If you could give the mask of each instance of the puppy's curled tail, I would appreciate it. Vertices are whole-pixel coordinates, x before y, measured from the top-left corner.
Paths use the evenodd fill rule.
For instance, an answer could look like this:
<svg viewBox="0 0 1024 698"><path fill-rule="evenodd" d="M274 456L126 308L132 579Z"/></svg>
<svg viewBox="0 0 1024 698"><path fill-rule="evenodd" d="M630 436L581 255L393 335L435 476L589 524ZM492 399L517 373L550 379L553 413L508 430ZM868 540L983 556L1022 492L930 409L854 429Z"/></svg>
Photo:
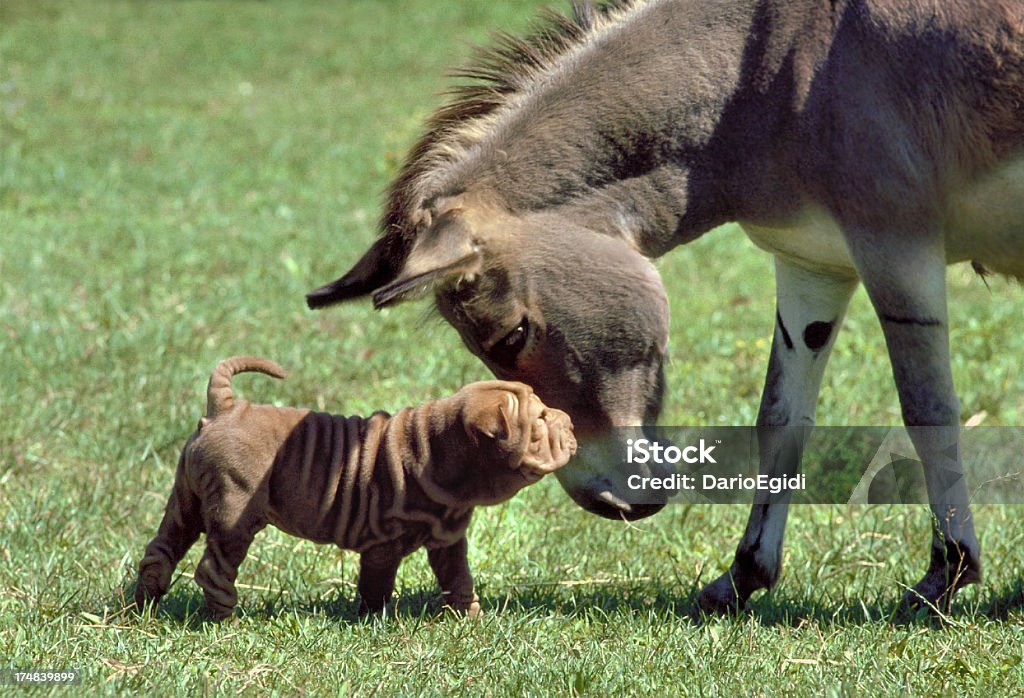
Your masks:
<svg viewBox="0 0 1024 698"><path fill-rule="evenodd" d="M275 362L263 358L251 356L237 356L220 361L213 371L208 384L207 395L207 415L201 424L231 410L234 404L234 398L231 386L231 379L235 374L245 372L259 372L280 379L286 378L287 372Z"/></svg>

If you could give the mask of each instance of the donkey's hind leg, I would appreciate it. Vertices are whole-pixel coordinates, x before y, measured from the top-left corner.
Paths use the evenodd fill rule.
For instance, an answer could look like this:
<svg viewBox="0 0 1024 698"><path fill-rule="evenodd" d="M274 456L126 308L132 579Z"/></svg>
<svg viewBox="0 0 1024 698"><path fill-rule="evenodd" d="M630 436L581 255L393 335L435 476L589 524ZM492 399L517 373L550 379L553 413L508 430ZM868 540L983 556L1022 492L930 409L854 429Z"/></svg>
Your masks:
<svg viewBox="0 0 1024 698"><path fill-rule="evenodd" d="M980 547L975 534L966 481L962 470L959 437L959 402L954 389L950 361L946 289L945 252L938 235L873 237L861 230L851 250L882 325L898 392L904 421L924 469L933 525L930 566L924 577L904 596L903 605L924 605L941 610L948 607L953 591L981 580Z"/></svg>
<svg viewBox="0 0 1024 698"><path fill-rule="evenodd" d="M783 260L776 259L777 294L777 316L767 375L758 417L759 472L772 477L790 475L798 471L803 447L814 421L815 407L824 370L838 330L857 282L854 277L827 276L802 269ZM783 537L791 494L787 489L775 495L765 490L757 490L746 528L729 571L702 589L698 598L699 607L706 613L722 613L741 610L752 592L774 585L780 574Z"/></svg>
<svg viewBox="0 0 1024 698"><path fill-rule="evenodd" d="M199 497L187 486L180 462L178 472L157 534L147 546L139 567L135 591L136 608L141 611L148 601L157 602L165 595L169 587L171 576L176 566L199 537L203 527Z"/></svg>

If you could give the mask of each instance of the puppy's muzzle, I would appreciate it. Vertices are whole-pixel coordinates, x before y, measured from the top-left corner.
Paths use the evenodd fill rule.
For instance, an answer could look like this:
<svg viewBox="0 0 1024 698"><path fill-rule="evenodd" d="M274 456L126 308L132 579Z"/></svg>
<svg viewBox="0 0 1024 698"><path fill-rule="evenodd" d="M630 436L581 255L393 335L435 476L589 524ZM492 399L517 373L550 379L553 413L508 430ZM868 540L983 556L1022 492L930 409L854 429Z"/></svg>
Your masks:
<svg viewBox="0 0 1024 698"><path fill-rule="evenodd" d="M531 479L541 477L563 467L576 452L577 445L569 415L561 410L546 407L536 395L531 394L527 405L529 430L529 441L520 468L521 473ZM525 406L519 404L520 410Z"/></svg>

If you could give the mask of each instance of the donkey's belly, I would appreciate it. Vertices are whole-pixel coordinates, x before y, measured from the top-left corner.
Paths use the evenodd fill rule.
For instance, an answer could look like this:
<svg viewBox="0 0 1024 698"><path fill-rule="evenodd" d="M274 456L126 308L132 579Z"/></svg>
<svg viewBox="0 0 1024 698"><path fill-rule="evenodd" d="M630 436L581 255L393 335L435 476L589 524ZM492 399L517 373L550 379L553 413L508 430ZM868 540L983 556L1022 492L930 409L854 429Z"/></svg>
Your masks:
<svg viewBox="0 0 1024 698"><path fill-rule="evenodd" d="M1024 155L1021 155L971 185L954 197L946 227L947 257L950 263L967 260L978 261L991 271L1024 278Z"/></svg>
<svg viewBox="0 0 1024 698"><path fill-rule="evenodd" d="M754 244L766 251L801 267L822 273L847 277L857 276L839 225L827 210L818 206L807 206L791 221L778 225L769 225L740 221L740 225Z"/></svg>
<svg viewBox="0 0 1024 698"><path fill-rule="evenodd" d="M993 272L1024 278L1024 156L1019 156L952 195L948 216L943 222L948 263L977 261ZM789 222L771 225L740 221L741 226L755 245L777 256L803 267L824 273L849 276L856 273L839 224L825 208L809 204Z"/></svg>

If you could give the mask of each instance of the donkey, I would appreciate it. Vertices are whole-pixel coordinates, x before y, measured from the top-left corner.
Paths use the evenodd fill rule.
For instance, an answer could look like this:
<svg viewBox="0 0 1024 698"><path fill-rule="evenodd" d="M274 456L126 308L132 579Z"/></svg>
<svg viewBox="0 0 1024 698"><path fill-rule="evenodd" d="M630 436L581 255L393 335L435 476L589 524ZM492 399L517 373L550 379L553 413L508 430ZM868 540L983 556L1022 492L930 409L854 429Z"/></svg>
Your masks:
<svg viewBox="0 0 1024 698"><path fill-rule="evenodd" d="M607 517L639 518L656 512L664 501L632 501L615 427L653 423L660 411L669 304L650 260L726 222L737 221L756 245L774 256L777 289L775 329L757 422L761 473L781 475L796 473L807 428L813 424L821 377L853 291L863 282L884 334L904 420L925 470L933 527L930 567L903 599L910 605L945 605L959 587L981 580L980 556L959 455L959 403L951 378L944 267L958 261L1021 280L1024 271L1024 4L1017 0L616 0L597 7L578 1L570 17L550 12L531 38L500 37L466 69L450 103L437 112L391 188L380 237L346 275L306 296L313 309L370 294L377 308L432 291L439 311L498 378L530 383L545 403L570 413L581 445L575 462L557 473L563 488L585 509ZM730 569L699 591L698 603L707 613L741 609L754 592L778 580L789 497L758 494Z"/></svg>

